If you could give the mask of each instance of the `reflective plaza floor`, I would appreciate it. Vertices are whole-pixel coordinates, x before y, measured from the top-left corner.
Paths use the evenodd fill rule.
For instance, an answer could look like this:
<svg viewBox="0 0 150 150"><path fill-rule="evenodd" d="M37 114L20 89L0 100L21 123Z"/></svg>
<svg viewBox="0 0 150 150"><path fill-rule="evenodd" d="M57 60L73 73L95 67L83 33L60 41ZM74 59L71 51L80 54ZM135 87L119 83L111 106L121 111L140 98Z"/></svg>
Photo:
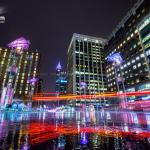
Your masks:
<svg viewBox="0 0 150 150"><path fill-rule="evenodd" d="M97 111L95 109L85 110L75 110L71 109L66 111L65 110L57 112L37 112L32 113L26 112L0 112L0 150L26 150L30 149L41 150L73 150L77 149L94 150L110 150L146 150L150 149L150 113L126 111L103 111L105 110Z"/></svg>

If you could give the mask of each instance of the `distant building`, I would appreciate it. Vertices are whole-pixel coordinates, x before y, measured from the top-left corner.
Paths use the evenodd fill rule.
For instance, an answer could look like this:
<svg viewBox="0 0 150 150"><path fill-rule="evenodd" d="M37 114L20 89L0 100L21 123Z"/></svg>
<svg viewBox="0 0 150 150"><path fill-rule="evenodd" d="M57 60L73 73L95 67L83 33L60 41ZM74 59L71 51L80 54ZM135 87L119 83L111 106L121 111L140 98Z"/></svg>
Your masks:
<svg viewBox="0 0 150 150"><path fill-rule="evenodd" d="M37 87L37 83L36 85L31 87L28 81L32 78L34 77L38 78L39 77L40 57L40 53L38 52L32 52L28 51L30 52L24 52L21 56L17 61L18 66L17 69L17 75L15 76L15 80L13 80L14 94L14 98L19 99L27 99L32 87L32 91L36 92L38 88ZM11 58L10 60L11 55L10 50L11 49L1 48L0 48L0 94L2 94L3 89L6 87L9 81L8 80L8 69Z"/></svg>
<svg viewBox="0 0 150 150"><path fill-rule="evenodd" d="M61 94L66 94L67 83L66 72L64 72L62 71L62 67L60 63L61 62L59 62L56 68L56 93Z"/></svg>
<svg viewBox="0 0 150 150"><path fill-rule="evenodd" d="M105 82L106 78L105 73L105 67L104 60L105 56L104 51L104 45L105 45L107 41L105 39L89 36L78 34L73 34L73 36L67 52L67 70L68 82L67 93L72 94L76 94L80 95L85 94L93 94L105 92L107 90Z"/></svg>
<svg viewBox="0 0 150 150"><path fill-rule="evenodd" d="M112 65L113 64L108 62L106 66L107 82L109 92L110 91L123 91L123 87L117 79L121 79L123 76L124 83L124 87L127 92L136 91L146 90L150 89L150 1L148 0L138 0L138 1L122 20L109 37L108 42L108 43L105 47L105 51L107 52L106 56L110 56L116 53L119 53L123 59L123 62L120 67L118 67L115 71L115 67Z"/></svg>

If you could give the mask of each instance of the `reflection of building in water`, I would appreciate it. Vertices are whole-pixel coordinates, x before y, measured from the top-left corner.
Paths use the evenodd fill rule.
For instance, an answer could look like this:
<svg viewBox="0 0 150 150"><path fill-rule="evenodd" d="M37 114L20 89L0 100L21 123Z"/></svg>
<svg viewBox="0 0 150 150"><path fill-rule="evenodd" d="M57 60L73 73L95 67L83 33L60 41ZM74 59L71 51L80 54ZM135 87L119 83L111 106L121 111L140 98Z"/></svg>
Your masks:
<svg viewBox="0 0 150 150"><path fill-rule="evenodd" d="M60 136L59 138L58 136L58 140L57 147L59 149L64 149L66 143L65 138L64 136Z"/></svg>

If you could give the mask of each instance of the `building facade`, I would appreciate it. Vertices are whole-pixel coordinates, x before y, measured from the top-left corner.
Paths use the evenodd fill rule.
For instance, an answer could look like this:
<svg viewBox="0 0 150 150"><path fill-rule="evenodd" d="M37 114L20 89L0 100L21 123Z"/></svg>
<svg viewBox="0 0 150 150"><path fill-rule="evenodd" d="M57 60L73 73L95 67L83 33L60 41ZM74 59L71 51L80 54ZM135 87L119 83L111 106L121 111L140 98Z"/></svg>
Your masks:
<svg viewBox="0 0 150 150"><path fill-rule="evenodd" d="M75 94L79 95L86 94L94 94L103 92L107 90L106 88L105 81L105 74L104 57L105 59L104 50L104 45L106 44L106 40L101 38L97 38L95 37L77 34L73 34L73 36L67 52L67 70L68 82L67 93L70 94Z"/></svg>
<svg viewBox="0 0 150 150"><path fill-rule="evenodd" d="M13 94L15 99L27 99L32 87L32 91L36 92L38 88L38 87L35 83L35 86L31 86L29 82L30 79L34 77L37 78L39 77L40 61L40 53L38 52L24 52L17 60L17 75L15 76L15 80L13 80L14 94ZM8 80L9 73L8 70L10 62L12 56L10 50L11 49L1 48L0 49L0 73L1 71L0 78L0 93L2 96L2 92L3 90L7 85L9 81Z"/></svg>
<svg viewBox="0 0 150 150"><path fill-rule="evenodd" d="M123 61L119 67L115 68L115 67L112 63L108 62L107 63L106 68L107 80L108 90L111 91L122 91L124 90L128 92L137 91L148 89L150 89L150 69L149 65L150 43L149 37L150 31L150 25L148 20L148 24L147 22L147 18L149 21L150 4L150 0L138 0L136 4L133 7L127 14L114 30L110 36L109 35L108 43L105 47L105 51L107 52L107 57L115 54L119 54L122 57ZM122 79L123 83L118 81L118 79Z"/></svg>
<svg viewBox="0 0 150 150"><path fill-rule="evenodd" d="M58 95L66 94L67 90L67 82L66 71L65 73L62 69L62 67L60 63L61 62L59 62L56 68L56 91L55 89L56 93L60 94Z"/></svg>

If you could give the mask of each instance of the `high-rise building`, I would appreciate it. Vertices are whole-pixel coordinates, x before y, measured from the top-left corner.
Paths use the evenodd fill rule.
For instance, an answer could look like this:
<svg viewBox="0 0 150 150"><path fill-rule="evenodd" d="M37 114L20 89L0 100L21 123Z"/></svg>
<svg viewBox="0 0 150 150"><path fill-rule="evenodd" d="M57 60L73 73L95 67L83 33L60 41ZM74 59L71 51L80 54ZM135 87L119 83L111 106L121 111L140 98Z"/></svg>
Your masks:
<svg viewBox="0 0 150 150"><path fill-rule="evenodd" d="M13 94L14 99L28 99L28 96L31 91L36 92L38 87L36 83L35 86L31 86L29 82L30 79L34 77L34 78L38 78L39 77L40 57L40 53L38 52L32 52L28 51L30 52L24 52L17 60L17 65L18 67L16 69L17 73L15 76L15 80L13 80L13 84L12 82L14 89ZM9 68L10 61L12 56L11 54L11 50L6 48L0 48L0 86L0 95L2 95L3 90L7 85L10 79L8 78L9 74L8 70Z"/></svg>
<svg viewBox="0 0 150 150"><path fill-rule="evenodd" d="M121 91L126 90L127 92L132 91L136 91L150 89L150 58L149 60L150 52L150 1L148 0L138 0L136 4L133 7L122 20L114 30L110 36L109 35L108 43L105 47L105 51L107 52L107 56L111 56L118 53L122 58L123 60L122 64L116 69L114 65L112 63L108 62L106 66L107 82L109 91ZM121 79L124 83L124 90L123 88L123 84L118 80L116 79Z"/></svg>
<svg viewBox="0 0 150 150"><path fill-rule="evenodd" d="M65 73L62 69L62 67L60 63L61 62L59 62L56 68L56 93L61 94L66 94L67 83L66 72Z"/></svg>
<svg viewBox="0 0 150 150"><path fill-rule="evenodd" d="M107 90L105 83L105 74L104 57L105 59L104 50L104 45L105 45L107 41L105 39L89 36L78 34L73 34L73 36L70 44L68 49L67 56L68 60L67 61L67 69L68 83L67 92L70 94L76 94L80 95L85 94L90 94L99 93L103 92Z"/></svg>

